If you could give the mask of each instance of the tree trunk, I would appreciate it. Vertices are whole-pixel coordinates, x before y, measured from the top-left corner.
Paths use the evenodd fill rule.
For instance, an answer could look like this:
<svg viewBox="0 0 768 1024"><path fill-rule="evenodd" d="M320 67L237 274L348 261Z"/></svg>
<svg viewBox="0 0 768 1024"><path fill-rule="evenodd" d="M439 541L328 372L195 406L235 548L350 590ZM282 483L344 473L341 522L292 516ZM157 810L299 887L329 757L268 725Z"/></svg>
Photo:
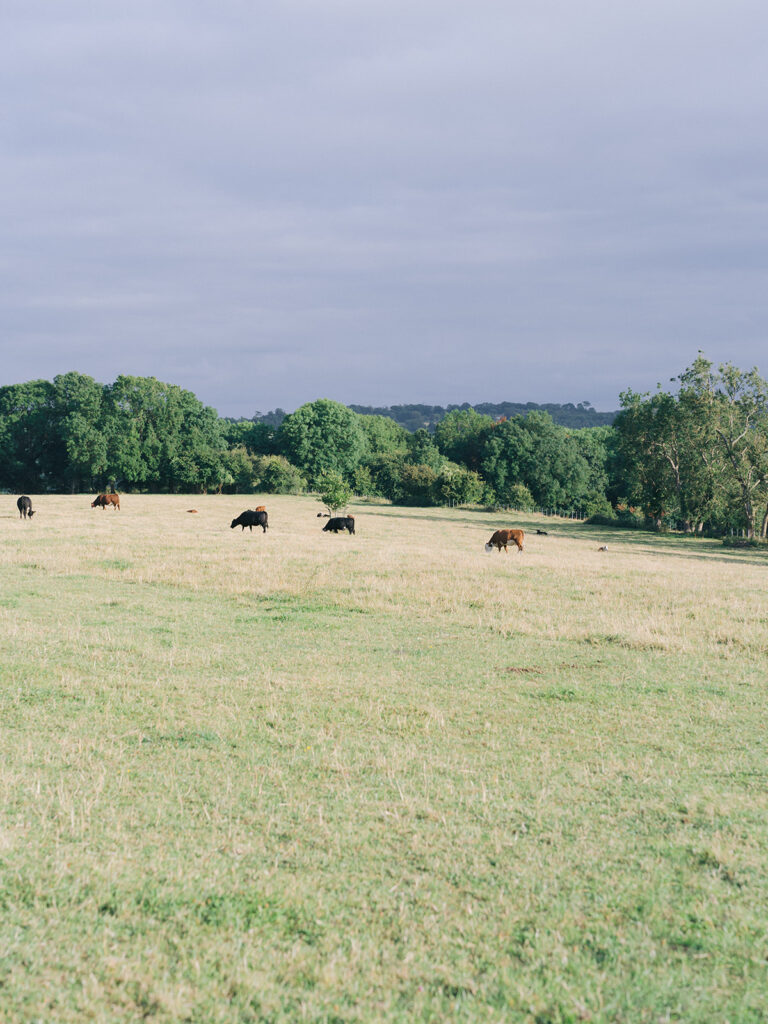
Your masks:
<svg viewBox="0 0 768 1024"><path fill-rule="evenodd" d="M763 516L761 530L761 538L765 540L768 536L768 507Z"/></svg>

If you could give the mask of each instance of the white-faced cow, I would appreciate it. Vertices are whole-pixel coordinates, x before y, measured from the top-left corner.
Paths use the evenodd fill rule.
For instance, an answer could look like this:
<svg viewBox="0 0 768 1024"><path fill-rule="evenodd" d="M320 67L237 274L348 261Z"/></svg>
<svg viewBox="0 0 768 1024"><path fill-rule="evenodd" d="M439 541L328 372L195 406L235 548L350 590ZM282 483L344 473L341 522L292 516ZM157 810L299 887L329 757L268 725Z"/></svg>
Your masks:
<svg viewBox="0 0 768 1024"><path fill-rule="evenodd" d="M508 544L515 544L519 552L523 552L524 531L520 529L502 529L495 532L485 546L486 552L490 553L495 546L500 553L503 548L506 554Z"/></svg>

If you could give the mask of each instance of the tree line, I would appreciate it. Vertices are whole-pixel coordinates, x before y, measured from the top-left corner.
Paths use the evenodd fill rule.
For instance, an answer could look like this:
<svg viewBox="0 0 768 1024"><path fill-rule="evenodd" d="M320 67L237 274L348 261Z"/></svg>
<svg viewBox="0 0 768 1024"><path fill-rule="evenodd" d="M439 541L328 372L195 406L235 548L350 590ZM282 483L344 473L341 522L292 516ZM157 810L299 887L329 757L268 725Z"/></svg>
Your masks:
<svg viewBox="0 0 768 1024"><path fill-rule="evenodd" d="M107 386L77 372L0 388L0 489L16 492L109 490L172 492L213 491L280 493L345 490L363 497L381 497L403 505L480 504L520 509L571 508L615 522L694 532L743 530L750 536L768 533L768 387L756 370L746 372L728 364L715 369L702 355L674 381L676 389L648 394L625 391L613 424L571 429L555 422L549 413L538 407L523 414L494 416L469 406L453 407L431 429L407 430L388 415L362 412L325 398L308 403L291 413L257 414L250 420L221 418L189 391L148 377L120 376Z"/></svg>
<svg viewBox="0 0 768 1024"><path fill-rule="evenodd" d="M567 427L576 428L611 425L618 412L597 412L589 401L577 403L519 403L505 402L499 403L453 404L446 406L419 404L406 404L380 407L350 404L349 408L362 415L380 415L392 419L411 433L423 427L432 432L438 423L450 413L456 411L466 411L472 408L479 413L498 419L528 414L536 411L548 413L556 424ZM287 413L279 407L266 413L256 413L253 419L278 427Z"/></svg>

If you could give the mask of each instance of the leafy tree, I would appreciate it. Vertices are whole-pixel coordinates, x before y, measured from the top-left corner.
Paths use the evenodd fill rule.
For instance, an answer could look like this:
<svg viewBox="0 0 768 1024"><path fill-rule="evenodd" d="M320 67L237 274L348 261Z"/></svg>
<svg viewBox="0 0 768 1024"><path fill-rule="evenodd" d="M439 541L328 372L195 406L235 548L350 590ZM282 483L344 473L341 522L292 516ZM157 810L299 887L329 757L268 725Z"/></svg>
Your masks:
<svg viewBox="0 0 768 1024"><path fill-rule="evenodd" d="M379 454L404 453L408 451L409 434L404 428L388 417L376 415L360 415L359 424L366 438L368 454L375 456Z"/></svg>
<svg viewBox="0 0 768 1024"><path fill-rule="evenodd" d="M348 480L352 478L354 471L367 451L365 434L360 424L360 418L343 404L326 399L321 399L304 405L284 419L278 432L278 443L282 452L307 478L312 485L317 485L323 473L333 469Z"/></svg>
<svg viewBox="0 0 768 1024"><path fill-rule="evenodd" d="M252 454L260 455L277 454L276 428L266 423L242 419L238 420L222 419L220 422L222 434L229 447L244 446Z"/></svg>
<svg viewBox="0 0 768 1024"><path fill-rule="evenodd" d="M730 363L721 365L715 373L711 364L701 356L680 378L689 397L695 398L699 409L709 418L722 460L722 471L726 482L735 492L749 537L754 537L758 503L765 502L768 489L768 385L755 368L749 371L742 371Z"/></svg>
<svg viewBox="0 0 768 1024"><path fill-rule="evenodd" d="M516 417L497 424L488 434L482 450L480 466L482 475L487 482L499 504L510 507L513 505L513 488L519 483L524 483L525 473L529 458L530 439L524 430L522 417Z"/></svg>
<svg viewBox="0 0 768 1024"><path fill-rule="evenodd" d="M436 474L444 462L444 459L428 432L424 429L420 429L409 435L407 440L408 454L408 461L414 465L428 466Z"/></svg>
<svg viewBox="0 0 768 1024"><path fill-rule="evenodd" d="M368 465L361 465L355 470L353 484L355 494L364 497L368 497L379 494L370 469Z"/></svg>
<svg viewBox="0 0 768 1024"><path fill-rule="evenodd" d="M110 472L125 486L174 491L186 489L219 489L226 478L227 470L224 458L226 447L219 420L214 410L204 406L192 393L173 385L164 384L154 378L119 376L111 386L105 389L105 433L108 444Z"/></svg>
<svg viewBox="0 0 768 1024"><path fill-rule="evenodd" d="M508 507L520 511L532 511L535 507L535 502L532 494L525 484L519 483L511 485L506 492Z"/></svg>
<svg viewBox="0 0 768 1024"><path fill-rule="evenodd" d="M258 488L267 493L290 494L300 493L306 490L307 483L297 467L293 466L284 456L273 455L257 458L258 479L257 484Z"/></svg>
<svg viewBox="0 0 768 1024"><path fill-rule="evenodd" d="M403 472L403 468L406 463L404 454L383 454L371 457L366 462L364 468L368 470L373 481L373 493L393 501L398 500L400 482Z"/></svg>
<svg viewBox="0 0 768 1024"><path fill-rule="evenodd" d="M53 384L47 381L36 380L0 388L0 486L15 491L40 491L55 489L62 455L60 439L51 427L55 405Z"/></svg>
<svg viewBox="0 0 768 1024"><path fill-rule="evenodd" d="M437 473L430 465L422 464L403 463L400 477L396 485L393 499L397 504L420 506L430 506L436 504L436 491Z"/></svg>
<svg viewBox="0 0 768 1024"><path fill-rule="evenodd" d="M243 444L231 448L226 452L223 461L228 478L222 483L224 487L233 489L235 493L245 494L254 492L259 476L259 458L251 454Z"/></svg>
<svg viewBox="0 0 768 1024"><path fill-rule="evenodd" d="M318 479L319 501L326 506L331 517L340 509L345 509L352 497L352 489L339 472L332 470L326 470Z"/></svg>
<svg viewBox="0 0 768 1024"><path fill-rule="evenodd" d="M107 446L102 427L102 410L103 388L90 377L73 371L55 377L53 383L53 416L51 425L61 447L58 462L58 486L69 490L73 493L80 489L90 489L95 481L104 479L107 461Z"/></svg>
<svg viewBox="0 0 768 1024"><path fill-rule="evenodd" d="M462 504L471 504L479 501L483 492L483 485L478 473L452 462L448 462L443 465L438 474L434 486L434 493L438 502L449 505Z"/></svg>
<svg viewBox="0 0 768 1024"><path fill-rule="evenodd" d="M492 417L478 414L473 408L450 411L436 426L434 436L435 443L440 452L449 459L474 470L479 470L486 436L495 423Z"/></svg>

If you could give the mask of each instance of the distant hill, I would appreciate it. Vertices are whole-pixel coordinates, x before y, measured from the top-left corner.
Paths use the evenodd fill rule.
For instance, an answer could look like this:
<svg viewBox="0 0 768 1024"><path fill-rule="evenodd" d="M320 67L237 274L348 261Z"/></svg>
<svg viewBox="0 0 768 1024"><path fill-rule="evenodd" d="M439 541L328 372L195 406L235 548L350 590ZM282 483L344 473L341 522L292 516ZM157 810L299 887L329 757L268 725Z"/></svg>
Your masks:
<svg viewBox="0 0 768 1024"><path fill-rule="evenodd" d="M572 428L594 427L612 424L618 412L597 412L588 402L559 404L553 403L548 404L503 402L450 405L446 407L416 404L407 404L388 407L375 407L356 405L348 406L355 412L365 415L380 415L389 417L411 432L421 428L433 430L436 424L450 412L457 409L462 410L473 408L479 413L497 419L501 417L524 416L533 411L547 412L557 424Z"/></svg>
<svg viewBox="0 0 768 1024"><path fill-rule="evenodd" d="M351 404L349 408L361 415L381 415L392 419L412 433L423 427L432 432L436 424L451 411L473 408L479 413L498 419L502 417L524 416L533 411L547 412L557 424L574 429L612 424L619 411L597 412L589 402L560 404L552 403L547 404L503 402L499 403L453 404L446 407L422 404L406 404L387 407L375 407ZM260 422L278 428L287 414L281 407L263 414L257 411L252 418L252 422Z"/></svg>

